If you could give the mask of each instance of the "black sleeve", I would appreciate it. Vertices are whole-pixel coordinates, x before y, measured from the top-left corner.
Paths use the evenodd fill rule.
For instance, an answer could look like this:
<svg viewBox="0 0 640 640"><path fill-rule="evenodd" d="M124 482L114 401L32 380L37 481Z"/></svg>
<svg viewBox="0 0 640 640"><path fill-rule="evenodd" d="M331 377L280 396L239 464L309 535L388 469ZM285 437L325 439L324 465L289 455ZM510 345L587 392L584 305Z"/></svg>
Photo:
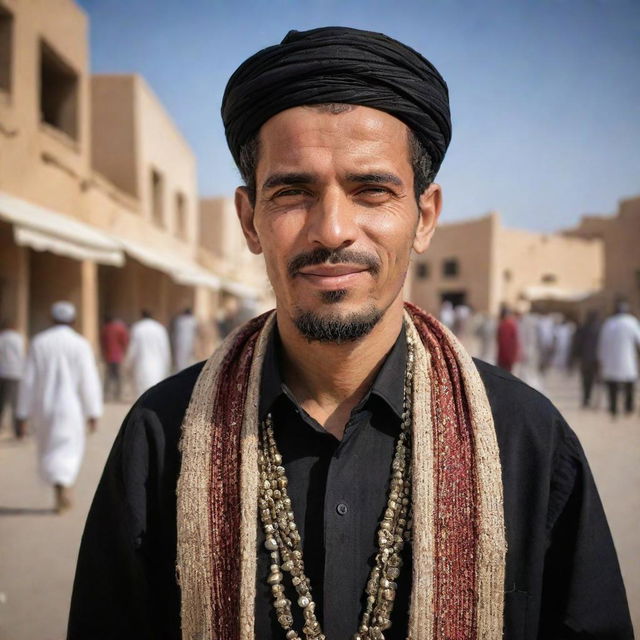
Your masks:
<svg viewBox="0 0 640 640"><path fill-rule="evenodd" d="M551 481L548 518L547 522L548 544L544 569L539 636L540 640L586 638L601 640L626 640L634 638L625 591L613 542L596 486L582 449L574 433L563 422L563 434L556 450Z"/></svg>
<svg viewBox="0 0 640 640"><path fill-rule="evenodd" d="M182 421L191 391L202 365L196 365L154 387L139 399L124 421L108 459L88 516L81 544L72 596L67 640L180 640L179 593L175 571L176 549L176 482L179 472L178 440Z"/></svg>

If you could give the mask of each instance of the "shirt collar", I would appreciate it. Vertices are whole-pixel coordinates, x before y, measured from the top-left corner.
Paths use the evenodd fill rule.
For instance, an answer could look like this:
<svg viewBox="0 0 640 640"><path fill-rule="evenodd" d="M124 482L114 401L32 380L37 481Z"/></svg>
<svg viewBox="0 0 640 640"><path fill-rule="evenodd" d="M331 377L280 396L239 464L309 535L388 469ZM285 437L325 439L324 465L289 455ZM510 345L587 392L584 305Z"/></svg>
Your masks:
<svg viewBox="0 0 640 640"><path fill-rule="evenodd" d="M356 410L364 406L372 396L377 396L389 406L398 418L402 418L404 395L405 370L407 358L406 334L404 326L397 339L379 371L371 388L356 408ZM293 397L286 387L281 375L280 362L281 343L276 325L269 336L263 365L259 409L260 420L264 419L280 396L284 394Z"/></svg>

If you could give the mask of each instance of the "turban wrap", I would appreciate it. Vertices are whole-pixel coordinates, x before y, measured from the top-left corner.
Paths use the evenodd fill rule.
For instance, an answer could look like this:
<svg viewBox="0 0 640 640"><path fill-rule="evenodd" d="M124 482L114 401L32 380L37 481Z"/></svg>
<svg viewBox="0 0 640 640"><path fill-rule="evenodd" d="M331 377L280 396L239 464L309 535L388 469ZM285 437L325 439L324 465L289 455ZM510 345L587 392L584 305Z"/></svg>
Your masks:
<svg viewBox="0 0 640 640"><path fill-rule="evenodd" d="M325 27L302 32L290 31L280 44L263 49L244 62L230 78L223 97L222 113L228 145L238 166L241 147L255 136L264 123L279 112L297 106L327 103L347 103L365 106L387 112L405 123L422 143L431 158L433 173L437 173L451 138L451 126L447 85L433 65L413 49L383 34L342 27Z"/></svg>

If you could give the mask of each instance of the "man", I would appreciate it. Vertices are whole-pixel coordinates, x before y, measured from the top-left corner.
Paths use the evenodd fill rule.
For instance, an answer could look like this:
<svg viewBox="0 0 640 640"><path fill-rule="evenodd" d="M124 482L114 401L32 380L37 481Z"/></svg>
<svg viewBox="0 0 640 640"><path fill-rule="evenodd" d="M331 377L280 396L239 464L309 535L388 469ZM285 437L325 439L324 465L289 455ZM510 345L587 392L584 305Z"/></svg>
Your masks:
<svg viewBox="0 0 640 640"><path fill-rule="evenodd" d="M597 351L601 326L597 310L590 310L587 314L585 321L578 326L574 335L572 349L573 361L579 365L582 391L582 408L590 408L593 385L597 378L599 367Z"/></svg>
<svg viewBox="0 0 640 640"><path fill-rule="evenodd" d="M402 289L412 250L426 251L441 208L441 188L432 182L451 138L446 86L436 70L415 51L382 35L340 27L290 33L281 43L249 58L229 80L222 107L228 142L247 184L235 192L238 213L250 250L263 253L277 308L235 331L205 365L196 365L151 390L133 407L119 435L91 509L80 552L70 618L69 638L80 638L496 638L560 638L583 632L598 637L630 638L630 623L616 558L591 476L576 438L548 402L509 375L482 363L476 366L449 331L416 307L402 305Z"/></svg>
<svg viewBox="0 0 640 640"><path fill-rule="evenodd" d="M180 371L186 368L195 362L194 355L198 327L197 320L190 308L187 308L177 316L174 321L173 332L173 337L174 367L176 371Z"/></svg>
<svg viewBox="0 0 640 640"><path fill-rule="evenodd" d="M106 315L104 324L101 331L101 344L103 357L107 368L105 373L104 390L105 398L112 398L119 402L121 398L121 365L124 359L129 341L129 332L123 321Z"/></svg>
<svg viewBox="0 0 640 640"><path fill-rule="evenodd" d="M609 411L612 417L616 417L618 413L618 397L621 390L624 395L624 410L627 415L632 415L634 410L634 400L635 384L638 378L638 350L640 346L640 324L636 318L629 313L629 304L625 301L619 301L616 305L614 314L605 321L600 332L597 349L601 372L601 377L607 386L609 399Z"/></svg>
<svg viewBox="0 0 640 640"><path fill-rule="evenodd" d="M24 375L19 388L17 415L20 430L24 431L25 421L29 420L36 438L39 461L39 469L43 480L54 487L55 509L59 514L71 507L70 489L75 483L84 454L85 440L85 425L93 432L102 413L102 396L99 378L94 356L88 341L72 329L76 314L74 305L66 301L55 302L51 309L53 326L34 337L29 350Z"/></svg>
<svg viewBox="0 0 640 640"><path fill-rule="evenodd" d="M517 322L514 316L506 306L501 309L500 318L497 330L497 362L498 366L510 373L518 358L520 350L520 345Z"/></svg>
<svg viewBox="0 0 640 640"><path fill-rule="evenodd" d="M125 362L125 369L132 372L135 392L139 395L143 393L169 374L171 365L171 353L168 334L164 326L154 319L149 311L142 310L140 320L132 325L130 340Z"/></svg>
<svg viewBox="0 0 640 640"><path fill-rule="evenodd" d="M16 438L20 439L25 435L18 430L18 423L16 414L18 385L23 373L24 365L25 345L23 336L9 323L4 320L0 326L0 428L5 408L9 407L11 414L12 429Z"/></svg>

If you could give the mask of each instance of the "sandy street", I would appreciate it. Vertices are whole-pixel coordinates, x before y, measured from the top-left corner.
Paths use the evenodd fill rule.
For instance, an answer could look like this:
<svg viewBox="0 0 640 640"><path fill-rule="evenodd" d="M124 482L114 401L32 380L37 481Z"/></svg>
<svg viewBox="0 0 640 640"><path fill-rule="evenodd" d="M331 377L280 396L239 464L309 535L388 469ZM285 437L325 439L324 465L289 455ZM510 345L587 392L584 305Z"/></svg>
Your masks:
<svg viewBox="0 0 640 640"><path fill-rule="evenodd" d="M52 513L53 491L38 481L33 441L18 444L10 438L6 424L0 436L0 640L62 640L65 636L67 611L78 546L85 517L105 460L127 406L110 404L107 408L98 432L88 438L86 456L75 492L76 505L72 511L62 516ZM638 533L638 515L640 511L640 415L611 421L603 411L583 411L577 408L577 379L549 381L549 393L578 434L590 460L610 522L622 566L636 629L640 629L640 537Z"/></svg>

